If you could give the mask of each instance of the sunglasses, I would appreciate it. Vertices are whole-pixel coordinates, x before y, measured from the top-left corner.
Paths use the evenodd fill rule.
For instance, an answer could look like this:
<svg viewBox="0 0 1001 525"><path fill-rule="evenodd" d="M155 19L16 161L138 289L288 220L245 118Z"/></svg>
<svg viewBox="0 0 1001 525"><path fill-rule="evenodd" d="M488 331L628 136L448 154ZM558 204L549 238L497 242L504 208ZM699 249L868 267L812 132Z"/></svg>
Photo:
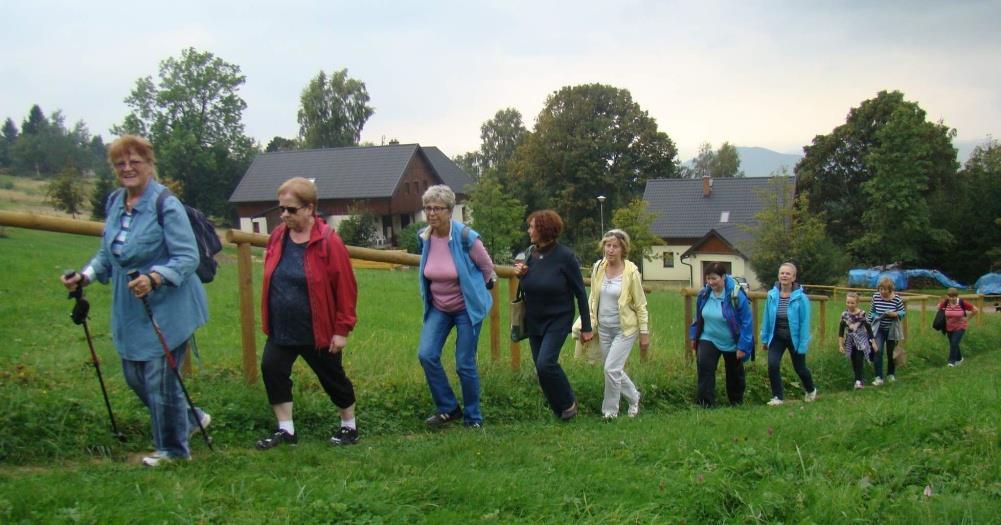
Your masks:
<svg viewBox="0 0 1001 525"><path fill-rule="evenodd" d="M303 207L290 206L283 206L279 205L278 208L281 212L286 212L290 214L295 214L301 209L303 209Z"/></svg>

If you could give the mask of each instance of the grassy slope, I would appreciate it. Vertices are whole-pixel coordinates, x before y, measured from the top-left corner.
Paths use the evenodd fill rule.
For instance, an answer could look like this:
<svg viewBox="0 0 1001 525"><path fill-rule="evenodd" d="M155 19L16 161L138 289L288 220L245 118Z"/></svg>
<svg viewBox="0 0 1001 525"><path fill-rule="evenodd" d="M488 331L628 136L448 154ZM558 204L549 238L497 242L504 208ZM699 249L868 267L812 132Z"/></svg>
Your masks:
<svg viewBox="0 0 1001 525"><path fill-rule="evenodd" d="M248 445L271 425L261 384L248 387L241 382L234 265L224 265L218 281L209 286L213 321L199 334L204 362L189 383L193 393L217 418L212 428L219 452L212 455L195 443L196 462L159 471L137 469L133 457L148 448L147 419L125 386L107 336L107 289L87 289L94 304L92 325L117 414L131 441L122 447L107 437L105 418L80 329L67 321L69 305L53 280L62 267L78 265L92 251L97 240L13 229L0 245L0 398L7 409L0 413L0 522L166 522L467 521L718 522L991 522L1001 510L999 472L997 321L970 330L967 366L946 370L940 340L917 336L909 343L912 362L893 387L850 393L848 363L820 344L809 361L823 393L820 403L768 409L757 404L768 395L762 361L749 372L750 407L706 411L689 408L694 372L680 357L680 302L674 294L654 294L651 300L656 335L654 360L644 365L633 360L631 370L646 398L642 417L604 425L595 415L601 396L600 371L570 362L568 370L587 413L569 426L548 419L529 365L513 375L505 363L491 364L486 344L481 346L486 432L449 431L431 436L420 429L420 417L431 408L413 349L420 321L412 272L359 272L362 323L352 338L348 366L358 385L364 445L335 451L323 443L335 414L309 374L301 367L297 373L297 425L304 438L298 449L256 453ZM930 483L933 496L926 499L920 493Z"/></svg>

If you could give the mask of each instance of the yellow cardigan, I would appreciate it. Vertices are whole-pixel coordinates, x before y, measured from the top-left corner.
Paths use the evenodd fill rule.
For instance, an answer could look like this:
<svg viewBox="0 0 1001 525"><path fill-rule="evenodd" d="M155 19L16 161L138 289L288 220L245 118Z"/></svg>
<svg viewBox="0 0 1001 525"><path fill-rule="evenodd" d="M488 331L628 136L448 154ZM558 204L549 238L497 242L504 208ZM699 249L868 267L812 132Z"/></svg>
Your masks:
<svg viewBox="0 0 1001 525"><path fill-rule="evenodd" d="M636 265L630 261L625 260L623 273L622 288L618 301L618 308L620 319L620 328L625 336L631 336L638 331L643 334L649 333L647 302L642 285L642 277ZM589 298L589 305L592 327L598 327L597 313L600 290L604 277L607 261L603 258L595 266L591 276L591 286Z"/></svg>

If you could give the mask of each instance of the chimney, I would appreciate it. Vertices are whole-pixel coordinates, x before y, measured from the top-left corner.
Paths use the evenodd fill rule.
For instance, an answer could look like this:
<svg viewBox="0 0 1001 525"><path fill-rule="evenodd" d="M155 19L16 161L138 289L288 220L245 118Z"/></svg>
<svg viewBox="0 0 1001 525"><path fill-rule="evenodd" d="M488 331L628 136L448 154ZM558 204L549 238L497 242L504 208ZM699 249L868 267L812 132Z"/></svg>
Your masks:
<svg viewBox="0 0 1001 525"><path fill-rule="evenodd" d="M706 198L711 196L712 186L712 180L710 176L704 175L702 178L703 186L702 184L703 192L703 197Z"/></svg>

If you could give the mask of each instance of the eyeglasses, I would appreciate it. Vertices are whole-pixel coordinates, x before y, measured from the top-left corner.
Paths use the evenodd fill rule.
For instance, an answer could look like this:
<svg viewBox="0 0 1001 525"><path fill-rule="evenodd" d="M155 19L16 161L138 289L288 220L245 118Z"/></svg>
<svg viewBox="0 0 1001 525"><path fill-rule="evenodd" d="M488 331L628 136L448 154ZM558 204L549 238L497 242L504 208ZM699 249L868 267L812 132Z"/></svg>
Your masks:
<svg viewBox="0 0 1001 525"><path fill-rule="evenodd" d="M446 207L434 206L425 206L424 209L425 213L429 215L432 214L437 214L442 213L450 209Z"/></svg>
<svg viewBox="0 0 1001 525"><path fill-rule="evenodd" d="M143 160L130 160L126 161L121 161L114 163L114 167L118 170L123 170L129 167L133 168L137 168L143 165L146 162Z"/></svg>
<svg viewBox="0 0 1001 525"><path fill-rule="evenodd" d="M279 205L278 208L281 212L286 212L290 214L296 214L299 210L303 208L304 207L288 206L283 206Z"/></svg>

